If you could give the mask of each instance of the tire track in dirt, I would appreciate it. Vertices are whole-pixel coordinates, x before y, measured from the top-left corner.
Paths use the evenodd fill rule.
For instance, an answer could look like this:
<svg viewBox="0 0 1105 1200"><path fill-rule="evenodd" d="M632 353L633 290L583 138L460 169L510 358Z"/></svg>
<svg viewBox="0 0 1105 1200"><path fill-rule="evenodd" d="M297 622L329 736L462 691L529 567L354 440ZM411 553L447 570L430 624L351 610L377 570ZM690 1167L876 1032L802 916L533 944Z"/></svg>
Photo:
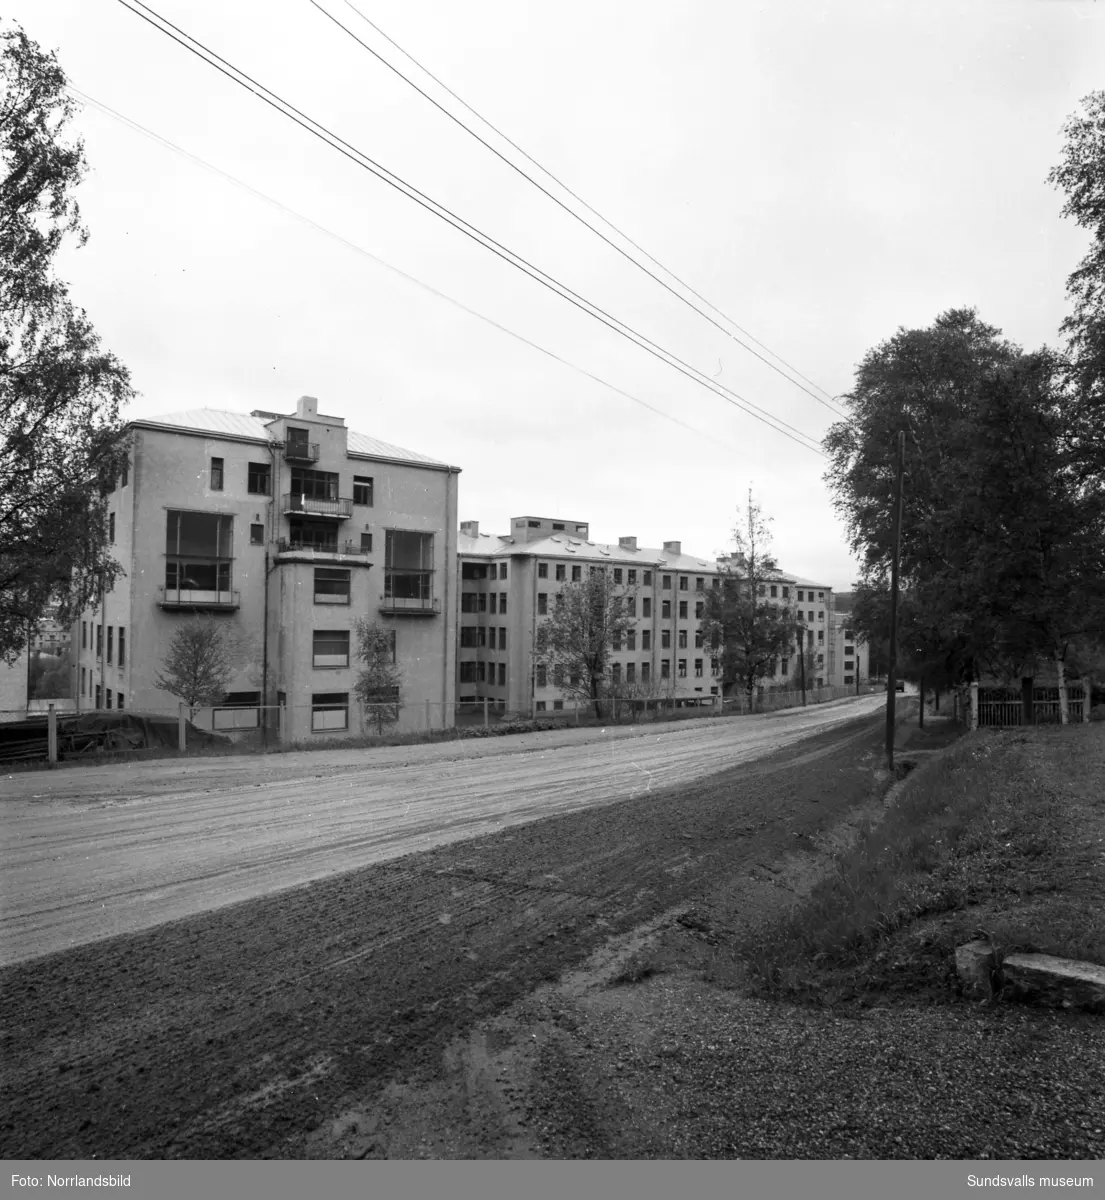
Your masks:
<svg viewBox="0 0 1105 1200"><path fill-rule="evenodd" d="M305 887L4 968L0 973L0 1035L6 1066L0 1092L0 1149L8 1158L163 1157L212 1158L295 1154L305 1133L356 1098L362 1104L395 1074L431 1063L458 1032L576 962L612 933L632 927L697 893L716 872L774 855L793 843L793 830L812 830L867 796L871 769L856 760L879 740L870 718L854 730L821 734L794 757L788 752L682 787L563 815L315 882Z"/></svg>

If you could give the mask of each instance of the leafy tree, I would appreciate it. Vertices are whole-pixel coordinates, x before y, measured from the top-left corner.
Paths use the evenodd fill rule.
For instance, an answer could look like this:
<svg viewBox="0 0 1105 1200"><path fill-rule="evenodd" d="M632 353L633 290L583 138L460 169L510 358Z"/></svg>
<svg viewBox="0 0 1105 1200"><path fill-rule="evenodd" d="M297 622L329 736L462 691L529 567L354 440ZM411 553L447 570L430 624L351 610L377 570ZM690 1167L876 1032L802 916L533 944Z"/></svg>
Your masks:
<svg viewBox="0 0 1105 1200"><path fill-rule="evenodd" d="M178 628L171 641L155 683L156 687L173 695L193 709L219 704L225 697L227 686L237 669L241 655L236 639L220 620L208 617L198 617L190 620Z"/></svg>
<svg viewBox="0 0 1105 1200"><path fill-rule="evenodd" d="M378 734L382 734L386 726L393 724L398 720L401 708L401 669L395 662L395 632L363 617L354 623L358 643L357 658L365 664L358 676L353 689L368 712Z"/></svg>
<svg viewBox="0 0 1105 1200"><path fill-rule="evenodd" d="M773 673L776 659L786 656L794 648L798 618L789 606L770 599L766 594L769 583L779 578L777 562L770 553L770 518L765 517L749 490L747 503L733 532L735 553L726 560L719 587L710 589L706 596L702 628L704 641L714 655L720 657L723 694L729 695L734 688L744 689L751 709L757 682Z"/></svg>
<svg viewBox="0 0 1105 1200"><path fill-rule="evenodd" d="M625 641L627 633L636 627L635 618L629 616L624 600L635 592L613 582L612 573L595 565L578 582L566 583L555 596L553 609L542 626L545 659L556 677L562 679L558 686L569 695L593 704L596 717L602 718L602 699L609 693L611 656L614 644Z"/></svg>
<svg viewBox="0 0 1105 1200"><path fill-rule="evenodd" d="M0 269L0 656L10 661L26 644L27 630L55 599L60 603L60 618L67 622L121 571L107 551L105 494L121 471L126 452L121 433L120 408L133 395L125 366L103 348L85 313L73 305L52 264L67 235L83 245L87 237L73 193L87 169L82 142L65 140L65 128L75 111L54 53L46 53L17 26L0 30Z"/></svg>
<svg viewBox="0 0 1105 1200"><path fill-rule="evenodd" d="M32 651L30 659L29 682L28 694L30 699L39 700L65 699L70 698L71 686L71 672L70 651L68 648L56 655Z"/></svg>

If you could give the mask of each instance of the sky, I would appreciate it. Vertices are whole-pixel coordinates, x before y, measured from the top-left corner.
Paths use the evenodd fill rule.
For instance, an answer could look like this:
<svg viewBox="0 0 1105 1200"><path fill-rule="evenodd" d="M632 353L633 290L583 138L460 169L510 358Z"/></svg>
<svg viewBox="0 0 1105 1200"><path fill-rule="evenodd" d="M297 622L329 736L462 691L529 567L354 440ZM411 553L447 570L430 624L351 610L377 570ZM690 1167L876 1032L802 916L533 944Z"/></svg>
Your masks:
<svg viewBox="0 0 1105 1200"><path fill-rule="evenodd" d="M138 389L129 419L200 407L291 412L303 393L362 432L460 466L460 518L502 534L516 514L588 520L594 541L682 542L684 552L709 556L732 549L732 529L750 488L771 523L774 553L787 570L846 590L858 573L816 449L834 419L863 356L901 328L927 327L943 310L967 305L1026 349L1056 343L1068 307L1064 282L1089 244L1045 178L1060 156L1062 124L1089 91L1105 86L1105 4L1092 0L929 0L924 4L626 0L561 0L557 5L471 0L327 0L157 0L150 8L352 145L705 377L709 387L679 372L494 255L266 105L114 0L7 0L6 15L57 58L84 101L71 129L84 140L90 172L77 193L91 240L59 254L58 270ZM667 290L473 138L328 18L326 11L672 288ZM387 41L388 37L559 181L544 174ZM738 397L787 425L783 433L739 407ZM573 200L561 183L616 226L619 233Z"/></svg>

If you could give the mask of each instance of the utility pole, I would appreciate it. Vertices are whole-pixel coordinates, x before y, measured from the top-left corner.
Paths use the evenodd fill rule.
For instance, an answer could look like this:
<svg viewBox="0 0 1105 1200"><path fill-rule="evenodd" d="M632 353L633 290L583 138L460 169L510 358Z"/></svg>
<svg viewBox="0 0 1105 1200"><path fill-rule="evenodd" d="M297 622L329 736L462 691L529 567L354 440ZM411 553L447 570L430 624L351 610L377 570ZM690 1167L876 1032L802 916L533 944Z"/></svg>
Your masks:
<svg viewBox="0 0 1105 1200"><path fill-rule="evenodd" d="M888 771L893 772L896 693L899 562L900 558L905 444L905 432L898 433L898 451L891 582L891 600L888 673L886 715L886 750Z"/></svg>

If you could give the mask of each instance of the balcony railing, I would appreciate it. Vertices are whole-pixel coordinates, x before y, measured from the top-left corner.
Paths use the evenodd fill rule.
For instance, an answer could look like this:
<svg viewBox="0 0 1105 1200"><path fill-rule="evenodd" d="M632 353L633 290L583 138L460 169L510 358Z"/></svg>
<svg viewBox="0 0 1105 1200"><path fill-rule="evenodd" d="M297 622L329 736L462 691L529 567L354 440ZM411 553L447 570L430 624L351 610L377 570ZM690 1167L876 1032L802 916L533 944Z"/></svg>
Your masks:
<svg viewBox="0 0 1105 1200"><path fill-rule="evenodd" d="M408 597L380 596L379 610L382 614L393 615L432 616L441 612L441 604L439 599L432 597Z"/></svg>
<svg viewBox="0 0 1105 1200"><path fill-rule="evenodd" d="M211 611L233 611L240 608L240 594L239 590L221 589L205 589L171 588L159 587L158 592L158 603L164 609L177 609L188 610L199 609Z"/></svg>
<svg viewBox="0 0 1105 1200"><path fill-rule="evenodd" d="M288 441L285 445L284 457L288 461L304 461L313 462L318 461L320 454L320 444L312 442Z"/></svg>
<svg viewBox="0 0 1105 1200"><path fill-rule="evenodd" d="M283 511L287 514L302 514L342 520L352 516L353 502L351 498L321 499L303 495L288 493L283 496Z"/></svg>
<svg viewBox="0 0 1105 1200"><path fill-rule="evenodd" d="M310 554L315 557L335 557L354 556L360 558L368 558L371 552L350 540L329 542L314 542L293 538L282 538L277 540L276 547L277 554Z"/></svg>

